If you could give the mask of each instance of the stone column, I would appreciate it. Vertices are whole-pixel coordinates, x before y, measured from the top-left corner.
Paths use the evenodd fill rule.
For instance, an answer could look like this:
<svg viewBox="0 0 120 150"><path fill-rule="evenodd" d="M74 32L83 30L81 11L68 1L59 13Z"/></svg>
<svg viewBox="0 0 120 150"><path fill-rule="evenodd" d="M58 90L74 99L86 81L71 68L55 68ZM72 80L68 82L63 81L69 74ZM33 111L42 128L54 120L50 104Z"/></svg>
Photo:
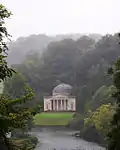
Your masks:
<svg viewBox="0 0 120 150"><path fill-rule="evenodd" d="M71 109L70 102L68 99L67 107L67 111L69 111Z"/></svg>
<svg viewBox="0 0 120 150"><path fill-rule="evenodd" d="M50 101L48 104L48 110L50 110Z"/></svg>
<svg viewBox="0 0 120 150"><path fill-rule="evenodd" d="M65 110L65 102L63 98L63 110Z"/></svg>
<svg viewBox="0 0 120 150"><path fill-rule="evenodd" d="M62 112L62 100L60 100L60 109Z"/></svg>
<svg viewBox="0 0 120 150"><path fill-rule="evenodd" d="M59 104L60 100L58 100L58 112L60 109Z"/></svg>
<svg viewBox="0 0 120 150"><path fill-rule="evenodd" d="M68 100L66 100L66 110L68 110Z"/></svg>
<svg viewBox="0 0 120 150"><path fill-rule="evenodd" d="M52 100L52 112L54 109L54 105L53 104L54 100Z"/></svg>
<svg viewBox="0 0 120 150"><path fill-rule="evenodd" d="M53 109L55 112L55 100L53 100Z"/></svg>
<svg viewBox="0 0 120 150"><path fill-rule="evenodd" d="M57 112L59 110L58 105L58 99L57 102Z"/></svg>
<svg viewBox="0 0 120 150"><path fill-rule="evenodd" d="M62 106L61 109L64 110L63 103L63 98L61 101L62 105L61 103Z"/></svg>
<svg viewBox="0 0 120 150"><path fill-rule="evenodd" d="M57 100L55 98L55 112L57 109L57 104L56 106L57 102L56 104Z"/></svg>
<svg viewBox="0 0 120 150"><path fill-rule="evenodd" d="M57 112L57 100L55 100L55 109Z"/></svg>
<svg viewBox="0 0 120 150"><path fill-rule="evenodd" d="M52 100L50 100L50 112L52 109Z"/></svg>
<svg viewBox="0 0 120 150"><path fill-rule="evenodd" d="M71 102L72 108L72 112L74 109L74 104L75 103Z"/></svg>
<svg viewBox="0 0 120 150"><path fill-rule="evenodd" d="M64 101L64 110L66 110L65 105L65 98Z"/></svg>
<svg viewBox="0 0 120 150"><path fill-rule="evenodd" d="M62 109L64 112L64 100L62 100Z"/></svg>
<svg viewBox="0 0 120 150"><path fill-rule="evenodd" d="M55 100L55 112L56 110L56 98Z"/></svg>
<svg viewBox="0 0 120 150"><path fill-rule="evenodd" d="M76 111L76 101L74 99L74 111Z"/></svg>
<svg viewBox="0 0 120 150"><path fill-rule="evenodd" d="M63 100L63 109L65 112L65 100Z"/></svg>
<svg viewBox="0 0 120 150"><path fill-rule="evenodd" d="M66 110L66 100L65 98L64 102L65 112Z"/></svg>

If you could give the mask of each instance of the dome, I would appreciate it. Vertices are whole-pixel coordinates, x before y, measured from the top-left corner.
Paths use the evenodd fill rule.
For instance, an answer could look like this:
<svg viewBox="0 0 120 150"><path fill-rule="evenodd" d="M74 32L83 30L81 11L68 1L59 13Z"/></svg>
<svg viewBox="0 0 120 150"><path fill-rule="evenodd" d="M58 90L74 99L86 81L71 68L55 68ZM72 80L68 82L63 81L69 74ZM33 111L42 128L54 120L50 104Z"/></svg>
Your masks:
<svg viewBox="0 0 120 150"><path fill-rule="evenodd" d="M62 84L57 85L53 90L53 95L70 95L72 91L72 86L71 85L62 83Z"/></svg>

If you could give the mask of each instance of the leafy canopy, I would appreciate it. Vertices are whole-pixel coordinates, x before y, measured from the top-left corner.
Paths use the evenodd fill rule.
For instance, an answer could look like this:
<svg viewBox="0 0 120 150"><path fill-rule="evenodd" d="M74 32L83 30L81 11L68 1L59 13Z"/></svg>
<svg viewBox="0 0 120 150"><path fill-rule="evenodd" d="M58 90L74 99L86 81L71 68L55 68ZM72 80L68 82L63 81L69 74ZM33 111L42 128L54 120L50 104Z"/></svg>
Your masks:
<svg viewBox="0 0 120 150"><path fill-rule="evenodd" d="M6 43L5 41L9 39L10 35L9 35L5 26L5 19L10 17L11 16L11 12L9 12L1 3L0 5L0 80L5 80L7 77L11 77L13 72L14 72L14 70L8 67L6 59L7 55L8 48Z"/></svg>
<svg viewBox="0 0 120 150"><path fill-rule="evenodd" d="M104 133L104 135L108 132L109 128L109 124L111 120L114 113L114 108L110 103L108 104L104 104L100 106L102 107L100 107L94 112L89 112L89 117L85 118L84 122L86 126L95 126L95 128L99 131L100 131Z"/></svg>
<svg viewBox="0 0 120 150"><path fill-rule="evenodd" d="M115 62L113 66L108 70L109 74L111 75L113 79L113 83L117 90L117 91L113 93L113 97L115 97L117 106L115 111L115 115L114 113L113 118L111 122L111 126L110 130L107 135L108 139L108 145L107 149L110 150L119 150L120 148L120 141L119 143L120 135L120 58L118 58Z"/></svg>
<svg viewBox="0 0 120 150"><path fill-rule="evenodd" d="M13 99L2 94L0 96L0 139L1 139L3 144L7 146L8 150L10 150L12 149L7 139L7 133L15 129L16 128L22 129L26 127L27 124L29 119L31 119L31 117L34 113L35 115L35 110L36 109L23 107L23 105L22 104L27 102L27 101L31 100L34 94L32 90L29 86L26 86L26 92L19 97L17 97L17 96ZM9 35L5 26L5 19L10 17L11 16L11 12L9 12L1 3L0 6L0 82L5 81L7 80L5 79L11 78L15 72L14 70L9 67L6 60L8 48L6 42L8 40L9 40L10 35Z"/></svg>

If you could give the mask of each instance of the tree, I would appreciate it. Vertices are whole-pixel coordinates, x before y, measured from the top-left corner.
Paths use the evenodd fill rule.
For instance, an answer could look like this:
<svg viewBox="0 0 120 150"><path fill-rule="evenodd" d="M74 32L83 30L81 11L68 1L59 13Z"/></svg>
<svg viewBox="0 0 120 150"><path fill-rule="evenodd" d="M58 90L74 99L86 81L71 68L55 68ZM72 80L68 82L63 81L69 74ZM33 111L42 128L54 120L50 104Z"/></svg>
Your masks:
<svg viewBox="0 0 120 150"><path fill-rule="evenodd" d="M21 107L21 103L24 103L32 98L33 94L31 90L32 89L28 89L28 92L24 96L19 99L20 98L17 98L13 100L8 98L3 95L0 96L0 123L1 121L0 126L0 138L3 138L6 145L7 145L8 149L10 149L10 145L7 140L6 135L6 134L10 132L16 128L22 129L26 127L27 123L27 121L30 117L31 118L32 113L32 109L24 108L26 107Z"/></svg>
<svg viewBox="0 0 120 150"><path fill-rule="evenodd" d="M25 84L25 80L23 76L19 73L16 73L18 74L14 74L11 78L8 78L4 83L4 87L3 91L4 95L6 95L14 99L15 98L19 98L23 95L25 94L26 88L28 86L26 82Z"/></svg>
<svg viewBox="0 0 120 150"><path fill-rule="evenodd" d="M5 26L5 19L10 17L11 16L11 12L9 12L1 3L0 6L0 81L2 80L4 81L7 77L11 77L13 72L14 72L14 70L8 67L6 59L7 55L8 48L6 42L4 41L8 40L10 35L9 35Z"/></svg>
<svg viewBox="0 0 120 150"><path fill-rule="evenodd" d="M5 26L5 19L10 17L11 13L12 12L9 12L1 3L0 5L0 83L3 79L3 82L7 77L11 77L13 72L13 70L12 69L8 67L6 60L8 47L7 46L5 42L6 38L8 41L9 35ZM4 138L6 145L7 143L7 142L5 134L7 132L4 132L4 129L2 124L2 127L0 129L0 135L3 140ZM5 119L5 117L4 116L0 116L0 121L6 120ZM1 110L3 109L1 108L0 108ZM1 105L0 107L2 107Z"/></svg>
<svg viewBox="0 0 120 150"><path fill-rule="evenodd" d="M90 114L88 118L85 118L85 125L91 126L95 126L95 128L99 131L101 131L104 135L108 132L109 128L109 124L111 120L114 113L114 107L110 104L104 104L98 108L95 112L89 112L89 114Z"/></svg>
<svg viewBox="0 0 120 150"><path fill-rule="evenodd" d="M111 128L107 135L108 139L108 145L107 149L110 150L119 150L120 148L120 141L119 143L120 135L120 58L118 58L115 62L113 66L108 70L108 72L112 77L114 86L116 87L117 91L113 93L113 96L116 100L116 104L117 104L116 108L115 113L113 116L113 118L111 122ZM119 36L120 38L120 35Z"/></svg>
<svg viewBox="0 0 120 150"><path fill-rule="evenodd" d="M30 87L29 83L27 83L27 82L23 76L22 74L18 73L16 74L15 74L10 78L7 79L4 83L4 85L3 94L8 96L12 99L18 98L22 98L20 97L25 94L28 87ZM25 104L22 104L28 106L30 108L32 108L36 106L37 105L41 105L42 107L41 102L40 98L41 100L41 94L40 91L37 93L33 92L35 93L34 96L31 101L30 101ZM38 93L39 95L39 96L37 95Z"/></svg>
<svg viewBox="0 0 120 150"><path fill-rule="evenodd" d="M92 97L92 100L86 104L86 108L88 108L89 110L89 108L93 110L91 111L94 111L101 106L101 105L110 103L113 104L115 103L113 96L112 98L112 93L116 91L116 88L112 85L108 86L104 85L105 86L101 86L95 93Z"/></svg>
<svg viewBox="0 0 120 150"><path fill-rule="evenodd" d="M33 95L33 92L31 88L27 87L26 90L25 94L23 95L19 98L12 99L2 94L0 96L0 143L2 143L7 146L7 149L10 150L12 149L11 145L8 140L7 138L7 134L16 128L25 128L29 119L35 112L35 110L30 108L25 107L24 108L22 104L32 99ZM5 41L9 39L10 35L9 35L5 26L5 19L10 17L11 13L1 4L0 5L0 82L4 81L9 78L12 77L13 74L16 73L14 70L9 67L8 67L6 59L7 55L8 48L6 43Z"/></svg>
<svg viewBox="0 0 120 150"><path fill-rule="evenodd" d="M46 94L51 94L52 90L56 84L56 80L60 80L63 82L70 84L74 87L74 93L76 97L77 101L77 109L80 113L84 113L85 104L92 100L92 96L95 94L96 90L103 86L108 86L112 84L111 80L107 76L107 70L110 65L116 60L116 58L120 53L118 46L118 38L115 33L115 35L108 35L104 36L96 43L90 38L84 36L79 39L75 41L70 39L63 40L54 42L49 44L46 49L41 55L29 53L25 61L21 64L13 65L13 68L16 68L20 72L21 72L27 82L34 89L36 97L36 101L42 104L43 100L42 96ZM27 50L24 47L21 49ZM20 43L22 47L24 45ZM14 44L17 45L16 41ZM40 96L38 96L41 95L41 99ZM15 49L18 50L20 49Z"/></svg>

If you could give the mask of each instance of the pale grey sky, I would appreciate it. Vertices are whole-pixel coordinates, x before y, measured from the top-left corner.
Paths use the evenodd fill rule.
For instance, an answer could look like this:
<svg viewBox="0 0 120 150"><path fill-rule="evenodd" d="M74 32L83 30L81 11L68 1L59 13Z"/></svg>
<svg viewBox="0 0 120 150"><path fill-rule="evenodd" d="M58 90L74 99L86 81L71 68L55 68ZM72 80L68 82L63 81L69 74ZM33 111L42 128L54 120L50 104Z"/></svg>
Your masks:
<svg viewBox="0 0 120 150"><path fill-rule="evenodd" d="M120 0L0 0L0 2L12 11L13 15L9 21L7 21L7 24L8 30L13 37L13 39L15 39L20 36L27 36L31 34L37 34L44 33L48 35L52 35L66 33L99 33L103 34L110 33L114 33L120 31Z"/></svg>

